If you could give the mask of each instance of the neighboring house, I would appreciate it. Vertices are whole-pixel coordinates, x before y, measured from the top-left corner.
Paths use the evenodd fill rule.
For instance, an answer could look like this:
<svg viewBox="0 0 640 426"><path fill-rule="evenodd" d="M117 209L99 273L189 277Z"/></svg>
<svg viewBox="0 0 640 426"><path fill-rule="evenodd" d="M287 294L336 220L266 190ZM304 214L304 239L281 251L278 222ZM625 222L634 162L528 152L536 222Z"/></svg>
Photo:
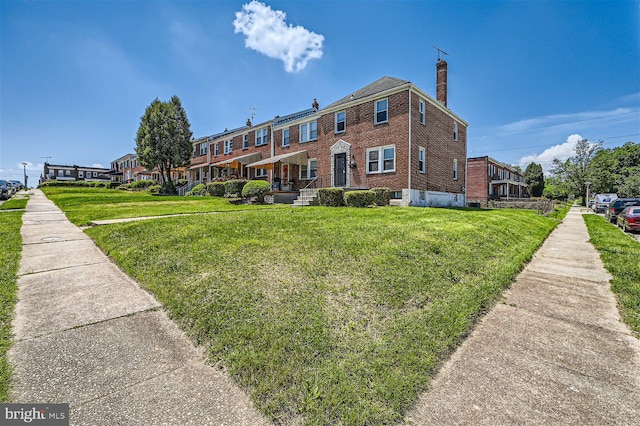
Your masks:
<svg viewBox="0 0 640 426"><path fill-rule="evenodd" d="M478 203L485 208L490 200L507 199L529 198L528 188L525 182L524 176L512 167L487 156L467 159L467 199L468 203Z"/></svg>
<svg viewBox="0 0 640 426"><path fill-rule="evenodd" d="M136 154L129 153L111 162L111 169L109 173L111 180L115 182L119 182L123 183L127 181L125 177L125 169L129 169L128 165L131 159L135 158Z"/></svg>
<svg viewBox="0 0 640 426"><path fill-rule="evenodd" d="M64 181L109 181L112 179L109 175L110 169L72 165L54 165L45 162L44 167L44 173L41 182L53 179Z"/></svg>
<svg viewBox="0 0 640 426"><path fill-rule="evenodd" d="M267 179L275 190L296 191L305 188L333 187L358 188L389 187L398 205L438 206L465 206L465 169L468 123L447 108L447 63L439 59L437 66L437 101L410 82L389 77L384 77L321 109L315 99L311 108L256 125L248 121L245 127L194 140L189 180L205 182L222 176Z"/></svg>

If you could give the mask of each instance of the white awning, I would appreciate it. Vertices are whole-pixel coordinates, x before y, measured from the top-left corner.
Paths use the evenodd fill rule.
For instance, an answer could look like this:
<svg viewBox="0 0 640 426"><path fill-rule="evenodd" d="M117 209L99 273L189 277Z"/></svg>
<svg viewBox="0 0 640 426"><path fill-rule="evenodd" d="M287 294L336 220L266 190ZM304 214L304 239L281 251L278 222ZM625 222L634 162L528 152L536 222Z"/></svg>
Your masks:
<svg viewBox="0 0 640 426"><path fill-rule="evenodd" d="M292 164L306 164L308 159L308 155L306 150L302 150L304 151L299 151L275 156L252 163L246 165L246 167L259 168L266 168L265 166L279 162L282 162Z"/></svg>
<svg viewBox="0 0 640 426"><path fill-rule="evenodd" d="M236 169L237 163L246 164L259 160L263 157L261 152L255 152L253 153L244 155L236 157L223 160L212 164L212 166L217 167L232 167Z"/></svg>

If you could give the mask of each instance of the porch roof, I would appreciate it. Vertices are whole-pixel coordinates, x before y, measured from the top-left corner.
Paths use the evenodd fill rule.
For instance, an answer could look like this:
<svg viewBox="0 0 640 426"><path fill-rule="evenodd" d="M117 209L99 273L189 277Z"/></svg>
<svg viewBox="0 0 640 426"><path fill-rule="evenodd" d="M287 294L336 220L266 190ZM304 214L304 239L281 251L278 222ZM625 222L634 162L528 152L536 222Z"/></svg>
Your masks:
<svg viewBox="0 0 640 426"><path fill-rule="evenodd" d="M189 170L193 170L208 166L208 163L198 163L200 164L191 165L193 166L189 167Z"/></svg>
<svg viewBox="0 0 640 426"><path fill-rule="evenodd" d="M253 153L244 155L236 157L223 160L212 164L212 166L217 167L232 167L237 165L236 163L246 164L262 159L262 152L255 152Z"/></svg>
<svg viewBox="0 0 640 426"><path fill-rule="evenodd" d="M259 161L252 163L246 165L246 167L259 168L265 168L265 166L286 160L287 163L294 164L306 164L306 161L308 158L307 150L300 151L294 152L279 155L275 156Z"/></svg>

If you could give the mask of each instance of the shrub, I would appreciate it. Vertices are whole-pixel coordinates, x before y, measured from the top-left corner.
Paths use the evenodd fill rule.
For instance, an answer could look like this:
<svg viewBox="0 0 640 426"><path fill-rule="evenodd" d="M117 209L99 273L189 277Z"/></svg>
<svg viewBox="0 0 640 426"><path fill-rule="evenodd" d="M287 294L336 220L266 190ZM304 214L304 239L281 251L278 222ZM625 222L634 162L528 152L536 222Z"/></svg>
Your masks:
<svg viewBox="0 0 640 426"><path fill-rule="evenodd" d="M257 197L260 203L264 202L265 195L269 192L270 188L269 182L262 180L249 180L244 186L242 190L242 197L245 198Z"/></svg>
<svg viewBox="0 0 640 426"><path fill-rule="evenodd" d="M192 189L185 194L188 196L200 196L205 195L207 190L205 184L199 184L195 186Z"/></svg>
<svg viewBox="0 0 640 426"><path fill-rule="evenodd" d="M242 189L247 182L247 180L239 180L229 180L224 182L225 188L225 197L240 197L242 193Z"/></svg>
<svg viewBox="0 0 640 426"><path fill-rule="evenodd" d="M153 180L138 180L140 181L135 181L129 184L130 189L138 190L147 189L148 187L156 185L156 182Z"/></svg>
<svg viewBox="0 0 640 426"><path fill-rule="evenodd" d="M121 183L116 181L113 181L105 183L105 187L109 189L113 189L118 188L121 184Z"/></svg>
<svg viewBox="0 0 640 426"><path fill-rule="evenodd" d="M162 189L162 185L152 185L147 188L150 193L153 194L160 194Z"/></svg>
<svg viewBox="0 0 640 426"><path fill-rule="evenodd" d="M223 197L225 193L225 186L223 182L209 182L211 183L207 183L206 187L207 191L210 196Z"/></svg>
<svg viewBox="0 0 640 426"><path fill-rule="evenodd" d="M344 206L344 188L319 188L318 191L318 198L320 206L333 207Z"/></svg>
<svg viewBox="0 0 640 426"><path fill-rule="evenodd" d="M344 198L346 205L350 207L368 207L376 203L376 192L369 190L355 190L344 193Z"/></svg>
<svg viewBox="0 0 640 426"><path fill-rule="evenodd" d="M189 183L187 179L178 179L176 187L177 186L183 186L188 184Z"/></svg>
<svg viewBox="0 0 640 426"><path fill-rule="evenodd" d="M375 204L378 206L386 206L390 204L391 192L390 188L384 187L378 187L370 189L375 193Z"/></svg>

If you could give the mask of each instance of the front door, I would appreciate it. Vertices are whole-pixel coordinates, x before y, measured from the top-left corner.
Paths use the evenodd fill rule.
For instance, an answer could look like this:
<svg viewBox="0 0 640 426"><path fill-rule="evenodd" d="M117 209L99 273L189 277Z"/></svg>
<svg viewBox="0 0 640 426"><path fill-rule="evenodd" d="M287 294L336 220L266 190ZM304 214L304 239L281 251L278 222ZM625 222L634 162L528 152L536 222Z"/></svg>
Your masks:
<svg viewBox="0 0 640 426"><path fill-rule="evenodd" d="M334 154L334 187L342 187L346 186L346 153Z"/></svg>

